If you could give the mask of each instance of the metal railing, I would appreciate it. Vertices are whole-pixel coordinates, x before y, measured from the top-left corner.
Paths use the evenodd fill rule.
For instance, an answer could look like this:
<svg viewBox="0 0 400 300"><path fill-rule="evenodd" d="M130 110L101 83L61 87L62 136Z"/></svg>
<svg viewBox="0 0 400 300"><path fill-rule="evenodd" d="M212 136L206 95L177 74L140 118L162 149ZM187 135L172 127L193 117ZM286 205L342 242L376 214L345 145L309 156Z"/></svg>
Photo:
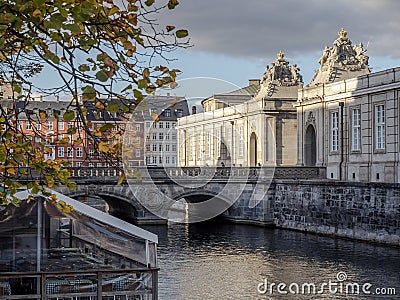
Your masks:
<svg viewBox="0 0 400 300"><path fill-rule="evenodd" d="M100 299L119 299L134 300L139 299L150 300L154 300L158 299L158 268L150 269L135 269L83 271L56 272L18 273L14 272L6 273L0 273L0 300L11 299L74 299L74 300L85 299L95 300Z"/></svg>

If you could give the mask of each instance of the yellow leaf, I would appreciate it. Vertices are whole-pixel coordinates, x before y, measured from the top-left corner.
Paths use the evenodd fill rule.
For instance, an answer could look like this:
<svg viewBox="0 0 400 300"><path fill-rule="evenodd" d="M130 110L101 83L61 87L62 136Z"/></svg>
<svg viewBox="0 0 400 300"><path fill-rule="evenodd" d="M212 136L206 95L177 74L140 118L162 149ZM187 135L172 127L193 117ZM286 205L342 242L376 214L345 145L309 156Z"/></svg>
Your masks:
<svg viewBox="0 0 400 300"><path fill-rule="evenodd" d="M99 109L105 109L105 107L103 103L99 101L98 102L97 101L95 106Z"/></svg>
<svg viewBox="0 0 400 300"><path fill-rule="evenodd" d="M38 9L36 9L32 14L33 17L41 17L42 15L41 11Z"/></svg>
<svg viewBox="0 0 400 300"><path fill-rule="evenodd" d="M16 172L15 168L11 168L7 169L8 174L13 175L17 174L16 173Z"/></svg>
<svg viewBox="0 0 400 300"><path fill-rule="evenodd" d="M159 122L160 120L160 116L156 113L152 112L151 116L154 122Z"/></svg>
<svg viewBox="0 0 400 300"><path fill-rule="evenodd" d="M50 188L52 188L54 186L55 182L52 180L51 180L47 182L47 186Z"/></svg>
<svg viewBox="0 0 400 300"><path fill-rule="evenodd" d="M117 185L121 185L123 181L127 180L126 179L126 176L123 172L119 177L117 184Z"/></svg>
<svg viewBox="0 0 400 300"><path fill-rule="evenodd" d="M106 153L110 151L108 150L110 150L108 146L105 142L101 142L98 144L98 148L100 152L104 152Z"/></svg>
<svg viewBox="0 0 400 300"><path fill-rule="evenodd" d="M46 112L41 111L39 114L41 120L42 119L46 119L47 115Z"/></svg>

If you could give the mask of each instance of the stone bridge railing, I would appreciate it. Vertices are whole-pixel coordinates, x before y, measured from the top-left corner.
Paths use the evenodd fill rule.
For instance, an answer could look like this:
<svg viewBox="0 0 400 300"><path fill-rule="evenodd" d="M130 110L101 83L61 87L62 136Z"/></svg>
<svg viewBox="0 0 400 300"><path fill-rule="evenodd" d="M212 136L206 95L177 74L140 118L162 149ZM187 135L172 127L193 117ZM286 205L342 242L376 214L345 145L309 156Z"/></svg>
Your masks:
<svg viewBox="0 0 400 300"><path fill-rule="evenodd" d="M326 179L325 168L317 167L242 167L182 167L169 167L165 168L159 167L136 167L126 171L128 177L134 177L138 174L144 175L143 180L150 179L146 178L146 174L150 175L151 179L155 179L160 180L181 177L193 177L193 179L199 176L203 176L218 180L226 180L229 178L246 178L250 179L258 178L262 174L273 174L273 179ZM108 180L116 180L121 175L122 171L116 169L104 167L92 167L90 168L72 168L72 176L75 181L90 179L95 179L101 182Z"/></svg>

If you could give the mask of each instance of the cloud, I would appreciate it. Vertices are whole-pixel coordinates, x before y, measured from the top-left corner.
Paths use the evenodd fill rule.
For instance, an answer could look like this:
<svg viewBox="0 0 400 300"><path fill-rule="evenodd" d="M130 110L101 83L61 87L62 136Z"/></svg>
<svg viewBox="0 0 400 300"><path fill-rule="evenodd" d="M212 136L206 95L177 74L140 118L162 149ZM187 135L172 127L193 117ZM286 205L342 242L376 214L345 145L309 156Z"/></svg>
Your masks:
<svg viewBox="0 0 400 300"><path fill-rule="evenodd" d="M282 0L278 1L264 0L182 0L180 5L174 10L160 16L161 21L189 29L193 48L189 51L198 51L244 58L253 58L257 59L274 56L281 49L290 56L297 56L321 53L325 45L331 45L341 27L345 28L353 42L358 44L361 40L366 46L369 41L368 55L385 56L396 58L400 58L400 40L398 36L400 1L394 0L339 0L335 1L327 0Z"/></svg>

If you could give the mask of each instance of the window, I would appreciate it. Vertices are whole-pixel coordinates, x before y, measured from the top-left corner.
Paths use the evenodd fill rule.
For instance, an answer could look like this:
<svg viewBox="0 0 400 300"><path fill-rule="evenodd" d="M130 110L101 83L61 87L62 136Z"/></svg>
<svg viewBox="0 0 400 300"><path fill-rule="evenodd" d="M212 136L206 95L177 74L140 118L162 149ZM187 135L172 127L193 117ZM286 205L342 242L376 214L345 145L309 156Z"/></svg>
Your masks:
<svg viewBox="0 0 400 300"><path fill-rule="evenodd" d="M76 148L76 157L82 157L83 152L81 147L77 147L79 148Z"/></svg>
<svg viewBox="0 0 400 300"><path fill-rule="evenodd" d="M141 151L140 153L140 149L136 149L135 152L135 157L140 157Z"/></svg>
<svg viewBox="0 0 400 300"><path fill-rule="evenodd" d="M141 127L140 123L137 123L136 126L136 130L137 132L141 131Z"/></svg>
<svg viewBox="0 0 400 300"><path fill-rule="evenodd" d="M170 134L168 132L165 137L166 140L169 140L170 138Z"/></svg>
<svg viewBox="0 0 400 300"><path fill-rule="evenodd" d="M146 136L146 141L149 141L150 139L150 135L148 133Z"/></svg>
<svg viewBox="0 0 400 300"><path fill-rule="evenodd" d="M157 123L155 122L153 122L153 128L157 128Z"/></svg>
<svg viewBox="0 0 400 300"><path fill-rule="evenodd" d="M159 122L159 128L162 129L163 127L163 122Z"/></svg>
<svg viewBox="0 0 400 300"><path fill-rule="evenodd" d="M47 129L48 131L52 131L53 129L53 122L49 121L47 123Z"/></svg>
<svg viewBox="0 0 400 300"><path fill-rule="evenodd" d="M176 111L176 115L179 119L180 118L183 116L183 110L181 109L177 109Z"/></svg>
<svg viewBox="0 0 400 300"><path fill-rule="evenodd" d="M76 167L81 167L82 166L82 162L76 162Z"/></svg>
<svg viewBox="0 0 400 300"><path fill-rule="evenodd" d="M17 126L19 130L22 130L22 122L18 122Z"/></svg>
<svg viewBox="0 0 400 300"><path fill-rule="evenodd" d="M377 150L381 150L385 149L385 116L384 105L376 105L375 108L375 140L376 148Z"/></svg>
<svg viewBox="0 0 400 300"><path fill-rule="evenodd" d="M167 144L165 146L165 151L168 152L170 151L170 146L171 145Z"/></svg>
<svg viewBox="0 0 400 300"><path fill-rule="evenodd" d="M151 122L146 122L146 128L150 128L151 124Z"/></svg>
<svg viewBox="0 0 400 300"><path fill-rule="evenodd" d="M91 149L89 151L89 156L92 157L94 156L94 151L95 150Z"/></svg>
<svg viewBox="0 0 400 300"><path fill-rule="evenodd" d="M58 157L64 157L64 147L59 147L58 150Z"/></svg>
<svg viewBox="0 0 400 300"><path fill-rule="evenodd" d="M163 150L163 145L161 144L159 144L159 151L162 152Z"/></svg>
<svg viewBox="0 0 400 300"><path fill-rule="evenodd" d="M172 133L172 140L176 140L177 138L177 134L176 133Z"/></svg>
<svg viewBox="0 0 400 300"><path fill-rule="evenodd" d="M166 164L169 164L170 162L170 157L168 156L166 156L165 159Z"/></svg>
<svg viewBox="0 0 400 300"><path fill-rule="evenodd" d="M140 136L138 137L136 137L135 143L138 144L142 143L141 142L141 140Z"/></svg>
<svg viewBox="0 0 400 300"><path fill-rule="evenodd" d="M102 167L102 163L97 163L97 167Z"/></svg>
<svg viewBox="0 0 400 300"><path fill-rule="evenodd" d="M157 133L153 133L153 140L157 140Z"/></svg>
<svg viewBox="0 0 400 300"><path fill-rule="evenodd" d="M150 110L150 114L157 114L157 108L151 108Z"/></svg>
<svg viewBox="0 0 400 300"><path fill-rule="evenodd" d="M166 122L165 124L165 128L170 128L170 122Z"/></svg>
<svg viewBox="0 0 400 300"><path fill-rule="evenodd" d="M62 140L64 138L64 134L59 134L58 136L58 140Z"/></svg>
<svg viewBox="0 0 400 300"><path fill-rule="evenodd" d="M220 157L221 155L221 129L219 128L217 128L216 135L216 143L217 157Z"/></svg>
<svg viewBox="0 0 400 300"><path fill-rule="evenodd" d="M38 121L35 125L36 130L41 130L41 123L38 123Z"/></svg>
<svg viewBox="0 0 400 300"><path fill-rule="evenodd" d="M352 110L352 149L353 151L357 151L361 150L361 112L359 108Z"/></svg>
<svg viewBox="0 0 400 300"><path fill-rule="evenodd" d="M159 133L159 140L161 140L161 142L164 138L163 133Z"/></svg>
<svg viewBox="0 0 400 300"><path fill-rule="evenodd" d="M211 154L211 132L207 132L206 139L206 144L207 146L206 151L206 156L210 156Z"/></svg>
<svg viewBox="0 0 400 300"><path fill-rule="evenodd" d="M162 164L163 162L163 157L161 156L159 156L159 163Z"/></svg>
<svg viewBox="0 0 400 300"><path fill-rule="evenodd" d="M150 157L146 157L146 164L150 164Z"/></svg>
<svg viewBox="0 0 400 300"><path fill-rule="evenodd" d="M73 148L69 147L67 149L67 157L73 157Z"/></svg>
<svg viewBox="0 0 400 300"><path fill-rule="evenodd" d="M174 143L172 146L172 152L176 152L177 151L177 147Z"/></svg>
<svg viewBox="0 0 400 300"><path fill-rule="evenodd" d="M64 130L64 124L66 123L62 122L59 122L58 125L58 130Z"/></svg>
<svg viewBox="0 0 400 300"><path fill-rule="evenodd" d="M167 117L171 117L171 110L169 109L165 109L164 112L164 116Z"/></svg>
<svg viewBox="0 0 400 300"><path fill-rule="evenodd" d="M69 129L73 127L73 122L68 122L67 126L68 128Z"/></svg>
<svg viewBox="0 0 400 300"><path fill-rule="evenodd" d="M152 149L153 151L157 151L157 144L153 144L152 147Z"/></svg>
<svg viewBox="0 0 400 300"><path fill-rule="evenodd" d="M150 151L150 144L146 144L146 151Z"/></svg>
<svg viewBox="0 0 400 300"><path fill-rule="evenodd" d="M337 111L335 112L331 112L330 117L330 145L331 151L338 151L339 147L339 124L338 113Z"/></svg>
<svg viewBox="0 0 400 300"><path fill-rule="evenodd" d="M30 122L28 121L26 121L25 125L25 129L28 130L32 130L32 127Z"/></svg>
<svg viewBox="0 0 400 300"><path fill-rule="evenodd" d="M239 127L239 148L238 155L240 156L244 156L244 127L245 126L241 125Z"/></svg>
<svg viewBox="0 0 400 300"><path fill-rule="evenodd" d="M42 140L40 136L35 136L35 141L36 143L40 143Z"/></svg>
<svg viewBox="0 0 400 300"><path fill-rule="evenodd" d="M175 128L176 124L174 121L172 124L172 128Z"/></svg>
<svg viewBox="0 0 400 300"><path fill-rule="evenodd" d="M152 163L155 164L157 163L157 158L158 157L154 156L152 158Z"/></svg>
<svg viewBox="0 0 400 300"><path fill-rule="evenodd" d="M89 167L94 167L94 164L93 163L89 163Z"/></svg>
<svg viewBox="0 0 400 300"><path fill-rule="evenodd" d="M172 164L174 164L175 166L176 162L176 156L172 156L171 158L172 160Z"/></svg>

